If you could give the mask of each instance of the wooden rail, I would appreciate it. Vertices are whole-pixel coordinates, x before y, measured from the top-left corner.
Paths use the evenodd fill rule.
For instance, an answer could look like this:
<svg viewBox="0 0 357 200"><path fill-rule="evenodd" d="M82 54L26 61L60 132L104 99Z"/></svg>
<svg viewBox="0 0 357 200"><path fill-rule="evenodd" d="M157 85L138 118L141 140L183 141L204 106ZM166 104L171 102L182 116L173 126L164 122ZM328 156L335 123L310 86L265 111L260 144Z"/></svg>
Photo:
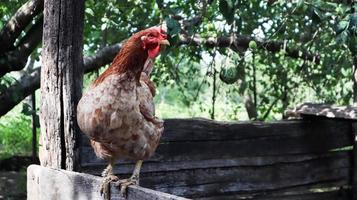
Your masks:
<svg viewBox="0 0 357 200"><path fill-rule="evenodd" d="M96 176L80 173L43 167L36 165L32 165L28 167L27 174L27 192L28 190L27 199L30 200L48 200L52 199L61 200L94 200L103 199L99 192L101 182L101 178ZM127 197L125 198L120 195L118 189L111 187L111 199L120 200L185 200L186 198L179 197L172 195L136 186L129 186Z"/></svg>

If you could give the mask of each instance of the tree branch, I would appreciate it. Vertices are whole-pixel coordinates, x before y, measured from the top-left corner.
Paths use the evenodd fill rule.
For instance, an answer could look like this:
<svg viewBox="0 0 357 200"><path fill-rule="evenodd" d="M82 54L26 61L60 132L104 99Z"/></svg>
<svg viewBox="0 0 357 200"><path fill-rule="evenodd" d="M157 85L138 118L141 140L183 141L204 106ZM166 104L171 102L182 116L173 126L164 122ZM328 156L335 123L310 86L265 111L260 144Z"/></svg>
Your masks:
<svg viewBox="0 0 357 200"><path fill-rule="evenodd" d="M0 101L2 106L0 106L0 116L4 115L28 96L33 92L40 87L40 68L36 68L32 73L26 73L20 78L18 82L6 89L4 93L0 94Z"/></svg>
<svg viewBox="0 0 357 200"><path fill-rule="evenodd" d="M27 59L29 56L42 40L43 18L42 16L31 28L27 33L21 40L19 44L15 50L6 53L1 57L0 58L0 77L1 77L7 73L13 71L17 71L22 69L26 66Z"/></svg>
<svg viewBox="0 0 357 200"><path fill-rule="evenodd" d="M17 38L26 27L32 20L35 16L43 10L43 0L30 0L21 6L13 16L7 23L3 28L0 33L0 45L1 43L0 51L0 55L4 53L12 48L14 43Z"/></svg>
<svg viewBox="0 0 357 200"><path fill-rule="evenodd" d="M228 36L217 37L201 38L198 36L193 37L185 35L180 35L180 40L179 45L183 45L183 44L187 45L189 44L198 46L203 45L209 48L218 47L224 48L225 47L230 47L232 50L241 52L246 50L249 46L249 41L255 41L257 44L257 48L269 51L269 52L276 53L280 51L280 50L284 48L284 43L275 41L266 41L261 39L248 36L236 35L232 37ZM312 54L311 53L302 51L296 48L286 48L286 56L293 58L298 58L314 62L319 65L321 56Z"/></svg>
<svg viewBox="0 0 357 200"><path fill-rule="evenodd" d="M258 115L257 108L256 108L252 99L252 98L248 92L247 92L244 97L244 104L250 120L256 120L258 119Z"/></svg>
<svg viewBox="0 0 357 200"><path fill-rule="evenodd" d="M84 71L85 73L93 71L104 65L111 63L111 62L122 46L122 44L126 41L123 41L110 46L105 47L98 51L95 55L91 56L84 57Z"/></svg>

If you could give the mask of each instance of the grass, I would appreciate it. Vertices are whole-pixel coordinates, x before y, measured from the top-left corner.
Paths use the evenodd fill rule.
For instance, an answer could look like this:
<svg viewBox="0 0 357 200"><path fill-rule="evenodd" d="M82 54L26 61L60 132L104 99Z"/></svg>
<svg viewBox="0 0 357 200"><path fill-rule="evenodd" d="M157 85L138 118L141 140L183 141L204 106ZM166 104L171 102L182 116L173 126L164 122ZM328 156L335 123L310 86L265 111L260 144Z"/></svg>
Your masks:
<svg viewBox="0 0 357 200"><path fill-rule="evenodd" d="M18 108L16 108L6 115L1 117L0 124L0 159L8 158L15 155L20 156L30 156L32 151L32 128L31 118L21 113Z"/></svg>

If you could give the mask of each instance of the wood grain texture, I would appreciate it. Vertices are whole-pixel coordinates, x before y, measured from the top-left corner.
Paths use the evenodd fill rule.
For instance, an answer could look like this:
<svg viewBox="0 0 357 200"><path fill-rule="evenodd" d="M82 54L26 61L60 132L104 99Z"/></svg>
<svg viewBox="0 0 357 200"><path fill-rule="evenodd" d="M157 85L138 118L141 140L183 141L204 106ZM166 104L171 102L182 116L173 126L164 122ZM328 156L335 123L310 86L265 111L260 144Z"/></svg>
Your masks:
<svg viewBox="0 0 357 200"><path fill-rule="evenodd" d="M76 105L81 95L81 89L83 73L83 58L82 54L83 40L84 0L45 0L44 5L43 49L42 54L43 65L41 71L41 113L40 117L41 129L40 148L39 155L42 165L57 168L61 168L70 170L74 170L78 164L76 160L78 156L78 128L76 124Z"/></svg>
<svg viewBox="0 0 357 200"><path fill-rule="evenodd" d="M340 190L336 190L324 192L309 193L293 194L295 195L290 194L286 195L271 195L263 194L257 195L253 197L248 197L248 198L256 200L350 200L350 190L346 189L342 189ZM247 199L247 195L241 195L237 194L239 195L230 195L214 196L208 197L198 198L195 200L232 200Z"/></svg>
<svg viewBox="0 0 357 200"><path fill-rule="evenodd" d="M74 199L79 200L93 200L102 199L99 190L102 178L91 175L68 171L48 168L35 165L30 165L27 170L27 200L47 200L51 199L64 200ZM129 186L127 198L123 198L120 194L118 189L113 187L111 189L111 199L120 200L185 200L186 198L179 197L172 195L136 186Z"/></svg>
<svg viewBox="0 0 357 200"><path fill-rule="evenodd" d="M296 108L291 110L287 110L286 113L289 116L301 117L308 116L325 117L329 118L346 119L353 120L357 120L357 107L353 106L337 106L324 104L312 103L305 103L301 105L296 107Z"/></svg>
<svg viewBox="0 0 357 200"><path fill-rule="evenodd" d="M310 190L320 188L332 195L339 194L339 188L350 185L352 155L352 151L338 151L339 148L353 145L350 122L322 119L310 121L282 121L273 123L249 122L232 123L198 119L167 119L165 123L165 131L157 151L153 157L144 162L140 181L141 185L155 190L191 198L232 199L246 198L263 199L273 199L274 194L277 199L297 199L301 198L320 199L327 196L324 192L316 194ZM106 163L96 158L88 144L86 138L82 138L81 147L82 156L81 161L83 172L99 175ZM133 168L133 161L123 160L118 162L114 171L122 178L128 177ZM331 192L330 188L338 188Z"/></svg>
<svg viewBox="0 0 357 200"><path fill-rule="evenodd" d="M202 160L229 159L240 157L259 157L304 154L312 154L325 153L331 150L352 145L351 127L349 122L340 121L322 120L317 122L309 121L289 121L277 123L220 123L208 120L194 119L172 119L170 120L165 120L165 130L161 139L161 143L153 157L147 160L150 162L166 162ZM82 166L104 163L101 160L97 159L89 145L88 138L82 136L81 149L82 155L81 162Z"/></svg>

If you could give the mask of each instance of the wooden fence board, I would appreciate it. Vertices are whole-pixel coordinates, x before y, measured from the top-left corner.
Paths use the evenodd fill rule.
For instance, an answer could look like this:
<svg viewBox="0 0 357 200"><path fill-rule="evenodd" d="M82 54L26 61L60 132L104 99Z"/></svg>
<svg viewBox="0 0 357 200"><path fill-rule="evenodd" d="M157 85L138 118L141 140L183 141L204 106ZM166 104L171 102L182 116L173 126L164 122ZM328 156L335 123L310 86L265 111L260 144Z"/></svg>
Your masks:
<svg viewBox="0 0 357 200"><path fill-rule="evenodd" d="M166 119L164 124L165 128L161 141L162 143L175 141L176 142L180 141L184 142L189 141L214 141L221 140L225 141L236 140L257 139L274 136L287 136L291 137L298 136L322 134L346 136L346 132L350 132L350 123L346 121L323 120L315 121L305 121L297 120L293 121L263 122L220 122L204 119L192 118L194 119ZM81 146L90 146L88 140L82 140Z"/></svg>
<svg viewBox="0 0 357 200"><path fill-rule="evenodd" d="M279 164L284 163L295 163L313 160L323 159L327 157L331 157L338 158L342 157L346 159L346 161L350 160L352 155L350 151L338 151L334 153L329 152L324 154L300 154L281 156L252 157L241 157L229 159L221 159L201 160L179 161L173 162L167 161L159 162L145 161L143 166L141 172L156 172L165 171L165 172L181 170L196 169L214 168L221 167L252 167L267 166ZM134 166L135 162L126 160L116 163L116 167L114 171L120 174L127 174L131 173ZM96 175L101 175L101 169L105 168L107 164L104 162L99 163L95 163L89 164L82 168L82 171L88 173Z"/></svg>
<svg viewBox="0 0 357 200"><path fill-rule="evenodd" d="M295 154L300 154L323 153L333 149L352 145L351 127L349 123L343 122L339 122L333 123L328 120L322 120L321 123L299 122L290 122L261 124L252 126L253 123L238 123L239 127L251 126L250 128L243 131L236 130L235 134L229 135L232 139L224 138L228 135L225 131L226 125L221 125L220 130L216 129L217 133L211 137L208 136L204 137L204 133L208 133L208 131L202 131L203 127L209 127L206 121L196 120L198 124L202 124L201 131L190 135L200 135L201 140L186 141L182 141L182 134L186 138L190 138L185 128L174 131L167 124L164 134L163 139L154 156L146 161L153 162L183 161L194 160L230 159L232 158L252 156L256 157L261 156L271 156ZM91 147L84 144L81 149L81 160L82 166L103 162L96 157ZM191 120L181 122L180 126L188 126L194 122ZM83 141L87 141L82 144L88 143L88 138L82 138ZM173 119L172 123L176 124L180 123ZM275 133L277 130L281 130L279 134ZM216 137L221 134L223 138ZM170 119L166 123L171 124ZM199 131L195 128L193 131ZM235 138L231 135L237 135ZM177 137L176 141L174 137Z"/></svg>
<svg viewBox="0 0 357 200"><path fill-rule="evenodd" d="M305 195L307 200L315 195L317 200L325 197L324 193L315 194L290 194L299 187L304 193L316 185L323 188L332 186L343 187L350 184L352 156L350 151L340 151L336 149L353 145L350 122L321 119L312 121L286 121L271 123L255 123L249 122L233 123L217 122L199 119L172 119L165 121L165 131L160 144L154 156L144 162L141 175L141 185L156 190L182 196L196 198L217 197L238 198L238 195L245 196L255 194L257 198L262 195L268 193L281 199L277 194L287 191L285 196L290 195L286 199L298 199L299 195ZM99 174L104 168L106 163L96 158L86 138L83 138L81 147L82 157L81 161L83 173ZM125 178L133 171L133 161L121 160L113 171Z"/></svg>
<svg viewBox="0 0 357 200"><path fill-rule="evenodd" d="M274 196L259 195L254 197L248 197L248 199L261 200L350 200L351 198L349 194L350 190L337 190L335 191L323 192L294 195L290 195ZM234 200L247 199L247 197L243 195L223 195L221 196L214 196L208 197L198 198L195 200Z"/></svg>
<svg viewBox="0 0 357 200"><path fill-rule="evenodd" d="M310 184L317 184L325 182L333 182L338 186L348 185L348 181L350 176L351 161L350 152L332 152L326 155L302 159L297 158L293 159L291 158L284 161L282 157L277 160L264 163L254 163L253 161L244 163L237 163L224 167L216 165L215 167L209 166L210 162L202 161L202 166L195 165L195 168L189 167L183 168L158 171L158 167L155 172L155 166L168 166L167 163L144 163L141 175L141 185L156 190L173 194L180 196L191 197L229 193L236 191L249 193L250 192L282 189L284 188L302 186ZM117 174L122 174L122 178L129 176L134 166L126 164L127 165L118 165L114 172ZM152 168L149 170L145 169L148 165ZM96 171L100 172L97 166ZM189 166L190 162L185 164Z"/></svg>

